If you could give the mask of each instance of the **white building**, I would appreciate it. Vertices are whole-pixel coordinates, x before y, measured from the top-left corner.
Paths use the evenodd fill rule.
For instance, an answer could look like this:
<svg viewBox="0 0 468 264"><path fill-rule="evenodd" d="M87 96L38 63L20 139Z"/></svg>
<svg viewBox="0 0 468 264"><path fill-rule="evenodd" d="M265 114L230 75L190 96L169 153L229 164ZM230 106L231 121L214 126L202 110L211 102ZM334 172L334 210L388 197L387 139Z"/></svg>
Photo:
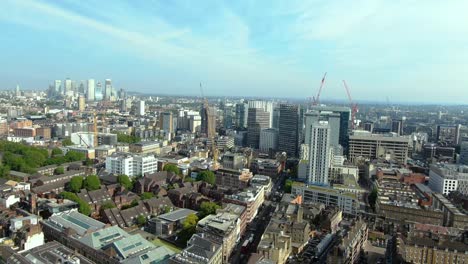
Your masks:
<svg viewBox="0 0 468 264"><path fill-rule="evenodd" d="M309 144L309 160L308 167L307 171L308 175L307 179L309 183L328 184L328 176L330 164L330 129L329 125L327 121L321 121L306 127L306 134L311 135L305 137L309 139L308 146Z"/></svg>
<svg viewBox="0 0 468 264"><path fill-rule="evenodd" d="M138 102L137 107L136 112L137 110L137 115L142 116L146 115L145 114L145 101L141 100L139 101Z"/></svg>
<svg viewBox="0 0 468 264"><path fill-rule="evenodd" d="M106 158L106 171L117 175L122 174L132 177L148 173L152 173L157 171L157 159L152 155L133 155L125 153L114 153L113 155Z"/></svg>
<svg viewBox="0 0 468 264"><path fill-rule="evenodd" d="M1 194L0 195L0 205L5 208L9 208L12 205L16 203L20 202L20 197L18 194L10 192L5 192Z"/></svg>
<svg viewBox="0 0 468 264"><path fill-rule="evenodd" d="M260 134L260 138L259 147L260 151L268 153L270 150L277 150L278 144L278 132L276 129L268 128L270 129L265 129L261 130Z"/></svg>
<svg viewBox="0 0 468 264"><path fill-rule="evenodd" d="M95 100L95 81L94 79L91 79L87 80L87 94L86 92L87 97L87 101L90 102Z"/></svg>
<svg viewBox="0 0 468 264"><path fill-rule="evenodd" d="M430 167L429 178L429 186L434 192L441 193L446 195L453 191L458 191L464 195L468 195L468 166L459 165L453 164L437 164Z"/></svg>

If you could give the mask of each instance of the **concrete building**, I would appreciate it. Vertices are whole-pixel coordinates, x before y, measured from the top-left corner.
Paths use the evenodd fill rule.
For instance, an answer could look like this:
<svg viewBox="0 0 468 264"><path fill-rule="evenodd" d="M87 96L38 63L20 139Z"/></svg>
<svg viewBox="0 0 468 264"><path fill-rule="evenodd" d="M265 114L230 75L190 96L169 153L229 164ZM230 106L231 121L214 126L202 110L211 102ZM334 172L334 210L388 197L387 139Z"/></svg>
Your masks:
<svg viewBox="0 0 468 264"><path fill-rule="evenodd" d="M201 123L200 132L208 137L212 136L213 137L216 135L209 135L210 131L215 131L216 127L216 123L217 111L215 107L209 106L203 106L201 109L200 113L201 119Z"/></svg>
<svg viewBox="0 0 468 264"><path fill-rule="evenodd" d="M251 180L250 185L256 187L263 187L264 189L265 197L267 197L271 194L273 186L273 184L271 178L271 177L264 175L256 174Z"/></svg>
<svg viewBox="0 0 468 264"><path fill-rule="evenodd" d="M270 114L262 108L248 108L248 122L247 145L255 149L259 149L260 137L260 133L262 129L269 128L270 120Z"/></svg>
<svg viewBox="0 0 468 264"><path fill-rule="evenodd" d="M105 80L104 93L104 99L107 100L111 100L112 92L113 88L112 87L112 83L111 79L107 79Z"/></svg>
<svg viewBox="0 0 468 264"><path fill-rule="evenodd" d="M182 208L177 210L160 215L155 218L149 220L147 225L148 227L148 232L149 232L158 236L168 236L172 235L181 229L183 221L191 214L197 214L197 212L189 209Z"/></svg>
<svg viewBox="0 0 468 264"><path fill-rule="evenodd" d="M239 189L243 189L247 187L250 180L253 176L252 172L247 169L239 170L235 170L227 169L223 168L216 171L216 184L219 188L226 189L232 189L236 190Z"/></svg>
<svg viewBox="0 0 468 264"><path fill-rule="evenodd" d="M399 136L395 134L373 134L366 131L354 131L353 133L349 138L349 159L353 161L359 158L370 159L368 160L377 159L382 159L391 160L402 164L406 164L408 156L408 152L411 144L411 137Z"/></svg>
<svg viewBox="0 0 468 264"><path fill-rule="evenodd" d="M277 130L272 128L267 128L269 129L264 129L260 131L259 147L260 151L264 152L265 153L269 153L270 151L274 151L278 150L278 132Z"/></svg>
<svg viewBox="0 0 468 264"><path fill-rule="evenodd" d="M159 123L160 121L160 129L164 131L169 134L174 133L173 118L173 116L171 112L163 112L162 114L161 112L159 119L160 117Z"/></svg>
<svg viewBox="0 0 468 264"><path fill-rule="evenodd" d="M463 141L462 143L461 141L460 156L459 163L466 165L468 165L468 141Z"/></svg>
<svg viewBox="0 0 468 264"><path fill-rule="evenodd" d="M281 104L279 109L280 109L279 117L278 146L278 150L282 152L286 152L289 157L298 157L299 153L299 142L301 138L302 124L299 123L300 119L299 105Z"/></svg>
<svg viewBox="0 0 468 264"><path fill-rule="evenodd" d="M199 234L194 234L187 243L187 247L183 249L180 253L174 256L169 260L169 264L192 264L196 263L205 264L223 264L222 251L222 247L220 244L216 243L205 237L204 232Z"/></svg>
<svg viewBox="0 0 468 264"><path fill-rule="evenodd" d="M141 116L145 116L146 111L145 108L145 101L141 100L137 102L136 111L136 115Z"/></svg>
<svg viewBox="0 0 468 264"><path fill-rule="evenodd" d="M316 123L320 121L325 121L329 123L330 129L330 146L335 147L340 146L340 126L341 122L340 115L341 114L330 111L309 111L304 115L305 123L305 131L304 142L307 144L310 140L311 135L307 128Z"/></svg>
<svg viewBox="0 0 468 264"><path fill-rule="evenodd" d="M141 153L145 154L154 153L160 153L161 143L162 142L156 141L141 141L143 142L134 143L129 145L129 151L133 153Z"/></svg>
<svg viewBox="0 0 468 264"><path fill-rule="evenodd" d="M340 242L335 248L333 252L327 256L327 263L358 263L361 252L367 240L368 236L368 230L367 225L365 221L360 219L354 222L347 234Z"/></svg>
<svg viewBox="0 0 468 264"><path fill-rule="evenodd" d="M218 244L222 245L222 263L229 263L229 258L233 251L235 247L237 242L240 238L240 220L238 215L229 213L219 213L215 215L209 215L202 219L197 223L197 233L203 233L206 238Z"/></svg>
<svg viewBox="0 0 468 264"><path fill-rule="evenodd" d="M360 209L360 203L358 198L356 194L341 191L333 189L328 187L324 187L311 185L307 185L300 183L294 183L292 187L292 194L299 195L303 197L304 202L321 203L327 206L333 206L338 207L344 214L356 216Z"/></svg>
<svg viewBox="0 0 468 264"><path fill-rule="evenodd" d="M246 220L248 224L257 216L258 210L265 200L265 192L263 186L259 186L257 187L251 187L244 190L235 194L229 195L224 196L223 202L236 204L241 205L246 207Z"/></svg>
<svg viewBox="0 0 468 264"><path fill-rule="evenodd" d="M273 103L268 101L254 100L248 102L248 107L249 109L254 108L261 109L267 113L268 113L268 126L264 128L272 128L273 114Z"/></svg>
<svg viewBox="0 0 468 264"><path fill-rule="evenodd" d="M438 125L437 128L436 133L436 137L437 143L439 143L450 146L455 146L459 145L461 124L456 124L458 125Z"/></svg>
<svg viewBox="0 0 468 264"><path fill-rule="evenodd" d="M465 195L468 195L468 166L451 164L436 164L430 166L429 177L429 186L434 192L441 193L447 196L450 192L457 191Z"/></svg>
<svg viewBox="0 0 468 264"><path fill-rule="evenodd" d="M31 127L26 127L22 128L15 128L14 131L14 135L17 137L34 137L36 136L36 132L35 128Z"/></svg>
<svg viewBox="0 0 468 264"><path fill-rule="evenodd" d="M86 104L85 97L82 95L81 94L78 98L78 110L80 111L84 111L86 107Z"/></svg>
<svg viewBox="0 0 468 264"><path fill-rule="evenodd" d="M308 143L309 147L309 159L307 171L307 181L311 183L323 185L329 185L328 177L330 164L330 127L327 121L320 121L319 123L315 123L310 126L306 127L306 134L310 134Z"/></svg>
<svg viewBox="0 0 468 264"><path fill-rule="evenodd" d="M241 170L245 167L244 166L246 159L244 156L244 155L232 153L226 153L228 154L224 154L222 158L222 164L223 168L234 170Z"/></svg>
<svg viewBox="0 0 468 264"><path fill-rule="evenodd" d="M86 93L87 97L87 101L90 102L94 101L95 99L95 80L93 79L88 79L87 82L87 91Z"/></svg>
<svg viewBox="0 0 468 264"><path fill-rule="evenodd" d="M312 112L318 112L320 117L318 121L327 121L331 124L333 131L337 127L334 122L334 118L336 118L335 114L339 114L339 138L338 143L344 148L346 153L348 148L348 131L350 127L350 122L351 110L349 107L325 106L313 106L311 109ZM335 144L333 140L332 145Z"/></svg>
<svg viewBox="0 0 468 264"><path fill-rule="evenodd" d="M144 156L140 155L133 155L125 153L114 153L110 156L106 157L106 171L107 171L116 175L124 174L130 177L136 177L134 176L144 175L147 173L152 173L157 171L157 162L156 158L152 155L148 155Z"/></svg>

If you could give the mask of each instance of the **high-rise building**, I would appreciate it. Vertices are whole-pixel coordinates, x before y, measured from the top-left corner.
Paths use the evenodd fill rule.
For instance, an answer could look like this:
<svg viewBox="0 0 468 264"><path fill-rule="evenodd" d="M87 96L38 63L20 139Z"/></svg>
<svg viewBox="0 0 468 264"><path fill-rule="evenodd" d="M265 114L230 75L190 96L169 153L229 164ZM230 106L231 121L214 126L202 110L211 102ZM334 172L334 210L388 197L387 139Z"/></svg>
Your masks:
<svg viewBox="0 0 468 264"><path fill-rule="evenodd" d="M350 123L351 109L348 107L338 107L332 106L334 107L322 106L313 106L311 109L313 112L314 110L319 112L322 120L322 114L331 113L339 114L340 118L339 133L339 139L338 143L344 148L346 154L348 151L349 131L348 133Z"/></svg>
<svg viewBox="0 0 468 264"><path fill-rule="evenodd" d="M62 90L62 86L61 85L62 81L60 80L55 80L54 83L54 90L55 94L59 94L63 91L60 90Z"/></svg>
<svg viewBox="0 0 468 264"><path fill-rule="evenodd" d="M72 80L68 78L67 78L64 83L65 83L63 91L63 94L66 95L70 93L71 90L72 92Z"/></svg>
<svg viewBox="0 0 468 264"><path fill-rule="evenodd" d="M267 128L269 129L265 129L261 130L260 135L259 147L260 151L267 153L271 151L276 151L278 148L278 132L277 130L272 128Z"/></svg>
<svg viewBox="0 0 468 264"><path fill-rule="evenodd" d="M466 165L468 165L468 141L463 141L462 143L461 141L460 156L459 163Z"/></svg>
<svg viewBox="0 0 468 264"><path fill-rule="evenodd" d="M327 121L320 121L306 127L306 133L310 134L309 141L305 143L309 144L309 161L307 171L308 179L307 179L309 183L324 185L329 185L328 178L330 163L330 127Z"/></svg>
<svg viewBox="0 0 468 264"><path fill-rule="evenodd" d="M80 95L78 99L78 107L79 111L84 111L86 106L85 99L85 97L81 95Z"/></svg>
<svg viewBox="0 0 468 264"><path fill-rule="evenodd" d="M102 101L104 97L102 88L102 84L99 82L98 82L95 87L95 100L98 101Z"/></svg>
<svg viewBox="0 0 468 264"><path fill-rule="evenodd" d="M84 80L81 80L80 83L78 90L78 93L83 94L85 94L86 91L85 90Z"/></svg>
<svg viewBox="0 0 468 264"><path fill-rule="evenodd" d="M214 107L210 106L203 106L200 112L201 120L201 133L209 137L213 136L214 137L216 135L209 135L210 131L214 133L216 126L216 110Z"/></svg>
<svg viewBox="0 0 468 264"><path fill-rule="evenodd" d="M262 109L269 114L269 119L268 128L272 128L273 116L273 103L268 101L254 100L248 102L248 107L251 108L258 108Z"/></svg>
<svg viewBox="0 0 468 264"><path fill-rule="evenodd" d="M159 119L160 125L160 129L166 132L167 133L172 133L174 132L173 123L173 116L171 112L164 112L160 114L160 121Z"/></svg>
<svg viewBox="0 0 468 264"><path fill-rule="evenodd" d="M227 129L228 129L232 128L233 124L233 108L230 106L225 106L223 112L223 127Z"/></svg>
<svg viewBox="0 0 468 264"><path fill-rule="evenodd" d="M323 111L319 112L319 111L312 110L305 114L305 127L311 126L311 125L320 121L327 121L330 128L330 145L333 147L338 147L340 144L340 128L341 118L339 113L335 113L330 111ZM309 136L310 138L310 133L305 133L305 143L310 142Z"/></svg>
<svg viewBox="0 0 468 264"><path fill-rule="evenodd" d="M264 129L269 128L270 120L270 114L262 108L248 108L248 123L247 145L252 148L257 149L259 148L260 134L261 130Z"/></svg>
<svg viewBox="0 0 468 264"><path fill-rule="evenodd" d="M87 99L90 103L91 102L95 100L95 81L94 79L91 79L87 80Z"/></svg>
<svg viewBox="0 0 468 264"><path fill-rule="evenodd" d="M105 95L104 99L106 100L110 100L112 95L112 83L111 79L106 79L105 82L105 92L104 97Z"/></svg>
<svg viewBox="0 0 468 264"><path fill-rule="evenodd" d="M21 93L19 85L16 86L15 94L17 97L22 95L21 94Z"/></svg>
<svg viewBox="0 0 468 264"><path fill-rule="evenodd" d="M279 130L280 114L280 109L279 107L275 107L273 110L273 115L272 128Z"/></svg>
<svg viewBox="0 0 468 264"><path fill-rule="evenodd" d="M247 127L248 113L248 104L246 103L238 103L237 105L236 103L235 118L235 124L237 128L245 128Z"/></svg>
<svg viewBox="0 0 468 264"><path fill-rule="evenodd" d="M141 100L139 102L138 100L137 109L137 115L142 116L146 115L145 114L145 101Z"/></svg>
<svg viewBox="0 0 468 264"><path fill-rule="evenodd" d="M282 104L280 106L279 129L278 136L279 140L278 145L278 150L282 152L286 152L289 157L298 157L300 136L299 129L300 128L299 121L299 116L300 114L298 105Z"/></svg>

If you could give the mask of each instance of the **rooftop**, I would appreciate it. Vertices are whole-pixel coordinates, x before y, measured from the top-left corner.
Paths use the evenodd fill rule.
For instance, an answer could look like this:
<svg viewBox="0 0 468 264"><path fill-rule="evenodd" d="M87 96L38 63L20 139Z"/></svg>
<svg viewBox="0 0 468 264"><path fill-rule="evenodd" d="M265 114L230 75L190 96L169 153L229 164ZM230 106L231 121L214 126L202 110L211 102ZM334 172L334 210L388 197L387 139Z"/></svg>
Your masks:
<svg viewBox="0 0 468 264"><path fill-rule="evenodd" d="M157 218L165 220L172 222L181 221L179 220L185 219L188 215L197 213L197 211L192 210L183 208L181 209L175 210L171 212L164 214L158 216Z"/></svg>
<svg viewBox="0 0 468 264"><path fill-rule="evenodd" d="M84 215L80 213L75 210L67 212L59 213L52 216L47 220L43 223L49 224L63 230L69 228L75 231L80 236L82 236L91 231L91 232L99 230L104 228L107 225L94 219Z"/></svg>

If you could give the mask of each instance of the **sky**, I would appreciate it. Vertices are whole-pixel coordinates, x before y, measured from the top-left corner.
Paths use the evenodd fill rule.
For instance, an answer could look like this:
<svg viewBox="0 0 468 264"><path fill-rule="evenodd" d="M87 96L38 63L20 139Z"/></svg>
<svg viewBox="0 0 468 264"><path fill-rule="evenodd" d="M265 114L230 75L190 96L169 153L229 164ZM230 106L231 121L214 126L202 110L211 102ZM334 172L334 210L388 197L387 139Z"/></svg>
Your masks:
<svg viewBox="0 0 468 264"><path fill-rule="evenodd" d="M405 102L468 103L468 1L464 0L293 0L243 1L237 0L169 1L163 0L107 1L63 0L59 1L1 0L0 5L0 63L0 89L14 89L18 83L22 89L46 89L53 80L69 78L79 81L91 78L103 81L110 77L117 89L150 93L188 95L200 95L199 83L203 82L205 96L251 96L305 98L315 95L325 71L327 75L321 98L343 100L348 99L341 80L346 80L354 100Z"/></svg>

